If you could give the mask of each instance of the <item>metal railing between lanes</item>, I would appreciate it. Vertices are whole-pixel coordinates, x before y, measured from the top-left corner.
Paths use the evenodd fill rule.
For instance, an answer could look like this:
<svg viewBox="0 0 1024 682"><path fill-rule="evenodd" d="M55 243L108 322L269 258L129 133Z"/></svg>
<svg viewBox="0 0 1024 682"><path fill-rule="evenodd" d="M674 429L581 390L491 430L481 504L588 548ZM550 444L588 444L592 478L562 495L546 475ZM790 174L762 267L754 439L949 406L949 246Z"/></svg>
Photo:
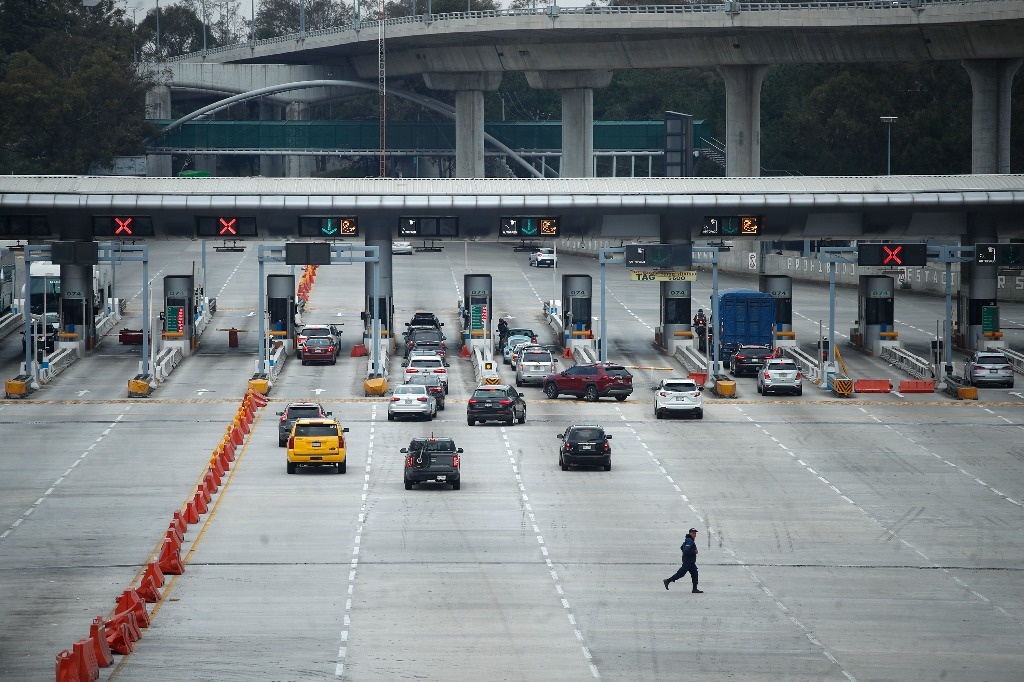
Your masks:
<svg viewBox="0 0 1024 682"><path fill-rule="evenodd" d="M895 346L882 346L879 355L880 359L887 362L892 366L918 379L926 380L935 378L931 363L926 359L920 357L902 348Z"/></svg>
<svg viewBox="0 0 1024 682"><path fill-rule="evenodd" d="M1024 374L1024 355L1011 349L1005 347L1001 349L1009 360L1013 368L1016 373Z"/></svg>

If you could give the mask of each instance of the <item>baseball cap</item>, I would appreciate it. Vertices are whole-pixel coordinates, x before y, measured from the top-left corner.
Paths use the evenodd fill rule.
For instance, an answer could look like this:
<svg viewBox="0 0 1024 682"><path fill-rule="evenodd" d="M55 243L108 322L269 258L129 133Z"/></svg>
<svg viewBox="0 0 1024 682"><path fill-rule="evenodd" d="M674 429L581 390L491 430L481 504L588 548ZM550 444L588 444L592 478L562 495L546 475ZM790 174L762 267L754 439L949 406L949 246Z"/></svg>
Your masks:
<svg viewBox="0 0 1024 682"><path fill-rule="evenodd" d="M688 532L698 532L698 529L694 528L690 528Z"/></svg>

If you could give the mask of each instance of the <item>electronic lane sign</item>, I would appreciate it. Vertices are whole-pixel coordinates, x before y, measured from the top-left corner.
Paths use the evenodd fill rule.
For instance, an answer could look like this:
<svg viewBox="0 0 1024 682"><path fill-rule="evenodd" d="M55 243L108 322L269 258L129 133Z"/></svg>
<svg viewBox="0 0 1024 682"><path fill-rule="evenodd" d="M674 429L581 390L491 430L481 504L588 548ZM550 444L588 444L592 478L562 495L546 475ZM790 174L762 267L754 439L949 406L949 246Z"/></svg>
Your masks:
<svg viewBox="0 0 1024 682"><path fill-rule="evenodd" d="M763 220L761 216L705 216L701 229L701 236L716 237L731 237L735 236L746 237L753 237L762 235Z"/></svg>
<svg viewBox="0 0 1024 682"><path fill-rule="evenodd" d="M48 237L52 235L46 216L18 215L8 215L0 217L0 236L18 239L26 239L36 237Z"/></svg>
<svg viewBox="0 0 1024 682"><path fill-rule="evenodd" d="M209 238L207 237L230 239L246 237L258 237L256 217L230 217L196 216L196 238Z"/></svg>
<svg viewBox="0 0 1024 682"><path fill-rule="evenodd" d="M980 243L975 245L975 263L979 265L993 265L1011 268L1024 268L1024 243Z"/></svg>
<svg viewBox="0 0 1024 682"><path fill-rule="evenodd" d="M881 266L892 267L923 266L927 265L927 243L858 243L858 266Z"/></svg>
<svg viewBox="0 0 1024 682"><path fill-rule="evenodd" d="M357 218L352 216L346 217L320 216L300 216L298 224L298 237L328 238L355 237L359 235Z"/></svg>
<svg viewBox="0 0 1024 682"><path fill-rule="evenodd" d="M625 246L625 264L629 266L639 266L659 268L684 268L688 269L692 267L692 244L634 244Z"/></svg>
<svg viewBox="0 0 1024 682"><path fill-rule="evenodd" d="M546 238L554 238L559 236L560 226L560 217L528 216L507 216L501 218L499 228L501 236L531 238L539 237Z"/></svg>
<svg viewBox="0 0 1024 682"><path fill-rule="evenodd" d="M459 236L459 226L457 217L401 217L399 221L399 233L403 236L415 236L427 238L454 237Z"/></svg>
<svg viewBox="0 0 1024 682"><path fill-rule="evenodd" d="M98 237L107 237L124 239L142 237L153 237L155 234L152 217L148 216L93 216L92 220L93 236Z"/></svg>

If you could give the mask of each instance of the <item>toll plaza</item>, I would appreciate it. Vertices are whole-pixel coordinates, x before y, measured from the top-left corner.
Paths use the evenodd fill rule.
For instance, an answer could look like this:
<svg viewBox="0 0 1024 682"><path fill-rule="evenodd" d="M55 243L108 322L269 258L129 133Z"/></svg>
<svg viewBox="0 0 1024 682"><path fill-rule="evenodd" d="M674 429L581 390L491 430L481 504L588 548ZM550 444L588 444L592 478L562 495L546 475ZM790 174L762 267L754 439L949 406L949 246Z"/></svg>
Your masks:
<svg viewBox="0 0 1024 682"><path fill-rule="evenodd" d="M595 339L592 328L592 279L591 275L573 274L564 274L562 278L561 299L562 323L562 344L565 349L573 351L580 348L595 349Z"/></svg>
<svg viewBox="0 0 1024 682"><path fill-rule="evenodd" d="M463 281L463 297L460 303L460 317L462 321L462 333L464 348L471 353L478 347L488 358L492 353L496 340L493 334L494 322L493 324L494 313L492 293L492 277L488 274L465 274Z"/></svg>
<svg viewBox="0 0 1024 682"><path fill-rule="evenodd" d="M295 323L297 313L297 300L296 277L291 274L268 274L266 278L267 296L266 300L269 334L275 341L282 341L287 345L289 351L293 350L296 330Z"/></svg>

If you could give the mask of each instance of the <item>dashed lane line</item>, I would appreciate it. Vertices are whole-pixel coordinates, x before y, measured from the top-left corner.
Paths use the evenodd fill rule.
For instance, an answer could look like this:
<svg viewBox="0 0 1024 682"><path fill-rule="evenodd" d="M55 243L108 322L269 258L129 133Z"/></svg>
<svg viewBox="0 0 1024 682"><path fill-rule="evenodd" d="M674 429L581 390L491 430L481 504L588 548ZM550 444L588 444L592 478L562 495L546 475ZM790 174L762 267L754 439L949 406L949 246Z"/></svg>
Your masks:
<svg viewBox="0 0 1024 682"><path fill-rule="evenodd" d="M594 679L599 679L601 675L595 663L586 639L577 621L576 613L567 597L561 581L550 557L549 551L538 523L519 470L519 466L512 448L506 426L501 426L501 433L508 458L517 483L524 510L526 511L546 566L549 571L559 601L573 631L574 636L581 648L581 653Z"/></svg>
<svg viewBox="0 0 1024 682"><path fill-rule="evenodd" d="M50 485L44 493L5 530L0 533L0 542L5 539L26 520L30 517L33 512L38 508L85 459L106 436L110 434L114 427L125 418L127 411L132 408L129 404L111 423L70 465L67 470Z"/></svg>
<svg viewBox="0 0 1024 682"><path fill-rule="evenodd" d="M681 487L669 473L660 460L643 440L628 418L616 407L619 417L637 440L644 452L680 497L681 501L692 511L700 523L705 525L710 535L717 538L720 546L749 576L757 588L761 590L804 635L839 671L850 682L856 682L855 678L851 675L820 640L814 636L813 631L796 619L789 608L771 592L754 571L752 566L741 560L723 538L710 524Z"/></svg>

